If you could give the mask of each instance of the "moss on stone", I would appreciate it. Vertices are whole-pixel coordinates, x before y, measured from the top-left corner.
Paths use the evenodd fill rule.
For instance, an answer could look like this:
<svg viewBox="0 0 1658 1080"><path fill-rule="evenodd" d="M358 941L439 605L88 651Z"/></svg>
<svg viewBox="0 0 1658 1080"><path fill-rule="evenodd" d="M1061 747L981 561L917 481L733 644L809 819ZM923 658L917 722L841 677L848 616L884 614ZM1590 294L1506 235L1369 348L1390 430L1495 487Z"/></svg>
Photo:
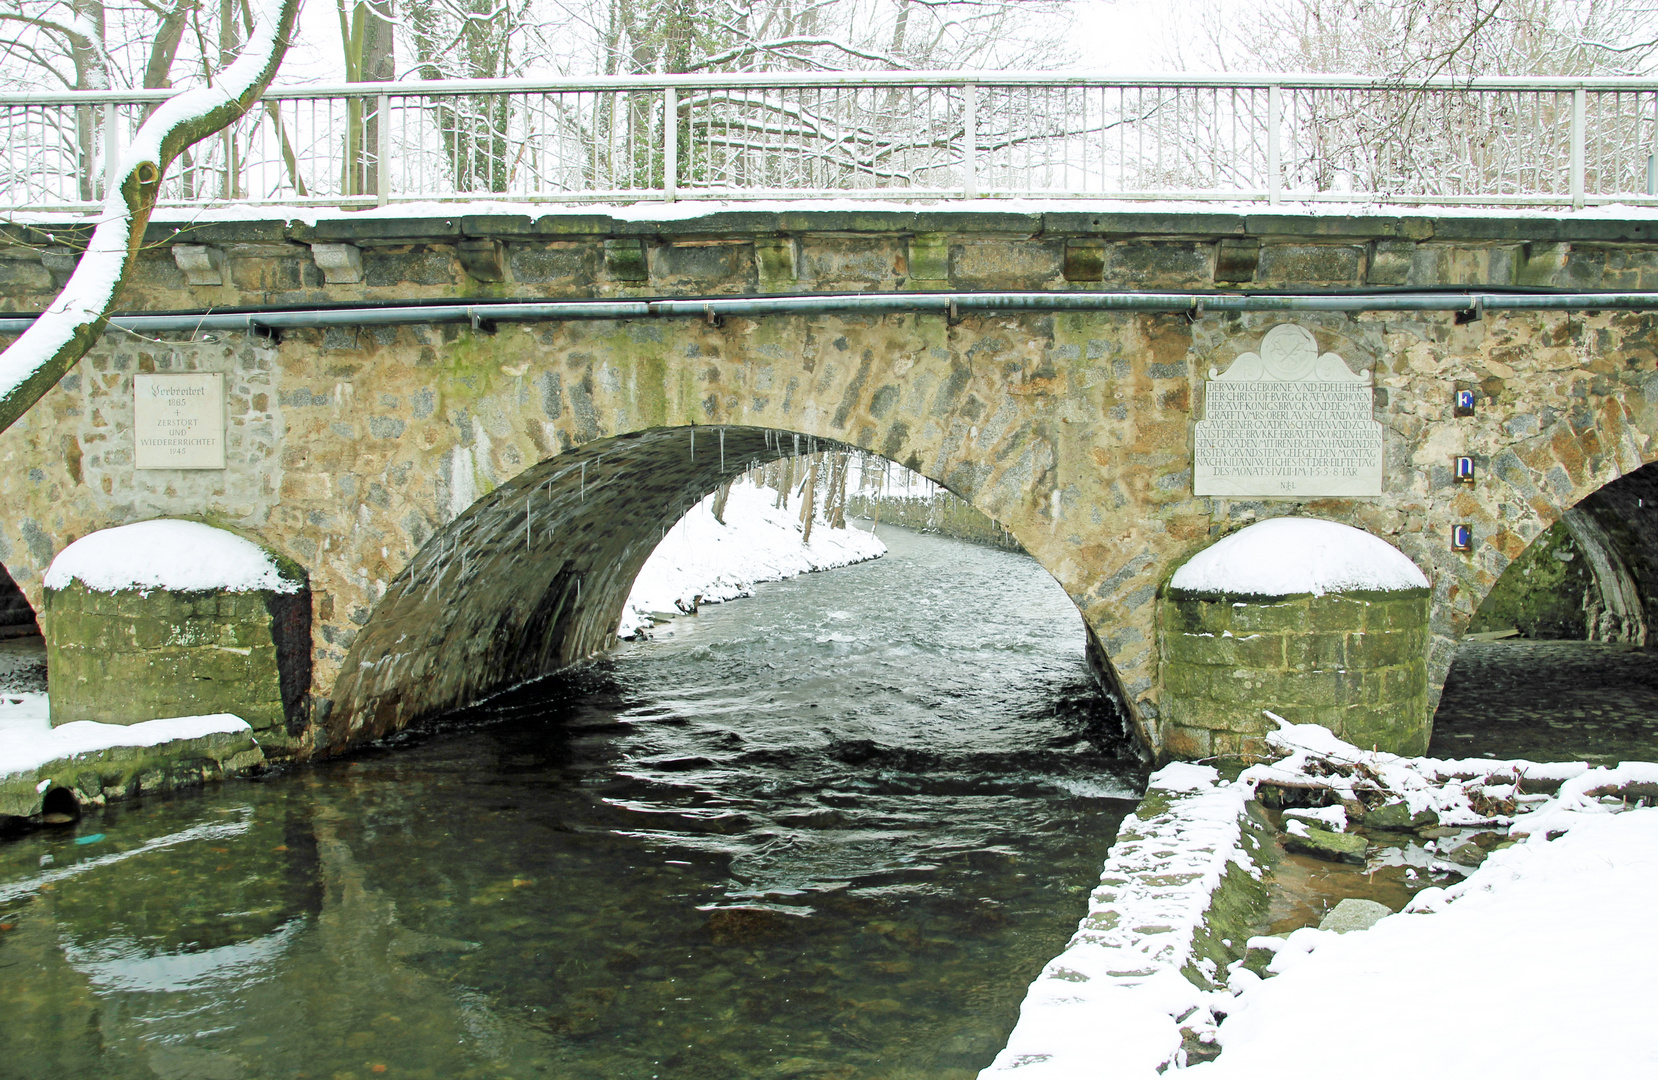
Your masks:
<svg viewBox="0 0 1658 1080"><path fill-rule="evenodd" d="M46 637L53 724L86 720L128 725L162 717L230 713L244 718L258 731L282 727L286 718L279 659L269 607L274 594L265 591L236 594L174 592L158 589L99 593L77 580L62 590L45 590L43 607L48 614Z"/></svg>
<svg viewBox="0 0 1658 1080"><path fill-rule="evenodd" d="M1426 683L1427 607L1426 590L1244 599L1167 590L1160 604L1161 628L1159 634L1164 730L1176 739L1162 751L1169 757L1182 756L1201 745L1212 754L1261 754L1270 725L1265 709L1294 722L1318 722L1356 743L1401 752L1425 745L1428 728ZM1194 730L1213 732L1209 739L1196 738ZM1233 630L1194 629L1229 624Z"/></svg>
<svg viewBox="0 0 1658 1080"><path fill-rule="evenodd" d="M1595 586L1592 570L1562 521L1554 523L1505 569L1469 623L1468 632L1477 633L1516 628L1524 638L1581 639L1587 636L1585 598Z"/></svg>

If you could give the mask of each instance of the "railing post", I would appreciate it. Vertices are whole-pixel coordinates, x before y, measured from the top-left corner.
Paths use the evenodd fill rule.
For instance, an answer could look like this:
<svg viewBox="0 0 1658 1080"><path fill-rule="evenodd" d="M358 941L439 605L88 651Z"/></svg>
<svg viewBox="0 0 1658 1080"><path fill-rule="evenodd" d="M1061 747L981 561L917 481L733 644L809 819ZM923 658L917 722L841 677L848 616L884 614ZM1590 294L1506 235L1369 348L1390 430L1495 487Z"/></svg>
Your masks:
<svg viewBox="0 0 1658 1080"><path fill-rule="evenodd" d="M977 176L977 132L976 113L977 89L975 84L969 83L963 86L964 109L963 116L964 129L963 144L963 180L964 198L975 199L978 193Z"/></svg>
<svg viewBox="0 0 1658 1080"><path fill-rule="evenodd" d="M677 199L678 143L678 123L677 88L669 86L664 89L664 118L663 127L664 149L664 200L671 202Z"/></svg>
<svg viewBox="0 0 1658 1080"><path fill-rule="evenodd" d="M1280 155L1280 118L1282 103L1282 91L1281 86L1274 84L1268 87L1267 146L1268 197L1270 204L1276 205L1280 203L1282 198L1282 185Z"/></svg>
<svg viewBox="0 0 1658 1080"><path fill-rule="evenodd" d="M1649 154L1647 168L1647 195L1652 196L1658 196L1658 93L1654 93L1654 108L1652 142L1652 150Z"/></svg>
<svg viewBox="0 0 1658 1080"><path fill-rule="evenodd" d="M114 102L105 105L104 144L104 195L105 199L114 191L120 180L118 173L120 149L120 143L118 123L118 107Z"/></svg>
<svg viewBox="0 0 1658 1080"><path fill-rule="evenodd" d="M390 183L390 130L389 95L381 92L377 97L376 193L378 206L385 206L388 202Z"/></svg>
<svg viewBox="0 0 1658 1080"><path fill-rule="evenodd" d="M1570 140L1570 191L1573 208L1582 208L1585 204L1585 180L1586 164L1585 141L1586 113L1586 88L1578 87L1573 92L1573 98Z"/></svg>

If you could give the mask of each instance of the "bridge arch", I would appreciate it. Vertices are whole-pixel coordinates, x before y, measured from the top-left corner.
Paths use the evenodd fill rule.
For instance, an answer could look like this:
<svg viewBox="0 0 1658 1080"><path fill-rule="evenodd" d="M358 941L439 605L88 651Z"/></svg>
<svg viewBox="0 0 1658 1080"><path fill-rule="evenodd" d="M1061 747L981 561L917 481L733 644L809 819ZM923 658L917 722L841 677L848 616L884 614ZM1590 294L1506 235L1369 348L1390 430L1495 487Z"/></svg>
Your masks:
<svg viewBox="0 0 1658 1080"><path fill-rule="evenodd" d="M324 718L327 748L341 748L396 731L415 719L453 710L599 653L615 643L615 630L636 576L667 530L709 492L754 468L796 454L863 448L794 432L744 426L690 425L651 428L593 440L538 462L482 497L434 534L394 579L357 633ZM1107 695L1122 703L1117 674L1090 630L1089 662Z"/></svg>

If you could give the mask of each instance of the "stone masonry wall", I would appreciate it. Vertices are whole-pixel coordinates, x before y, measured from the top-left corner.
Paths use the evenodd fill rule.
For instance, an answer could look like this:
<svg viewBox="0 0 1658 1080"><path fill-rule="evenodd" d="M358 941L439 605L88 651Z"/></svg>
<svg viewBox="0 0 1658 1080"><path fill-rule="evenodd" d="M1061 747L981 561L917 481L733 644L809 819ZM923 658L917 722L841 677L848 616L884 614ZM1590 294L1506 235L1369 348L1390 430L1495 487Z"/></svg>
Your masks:
<svg viewBox="0 0 1658 1080"><path fill-rule="evenodd" d="M1165 700L1161 726L1161 748L1167 756L1190 759L1229 755L1265 756L1264 734L1277 726L1261 713L1266 708L1293 723L1319 723L1353 744L1408 755L1425 753L1429 736L1427 655L1429 590L1291 596L1278 598L1211 596L1170 589L1160 603L1159 637Z"/></svg>
<svg viewBox="0 0 1658 1080"><path fill-rule="evenodd" d="M309 595L245 592L93 591L77 580L62 590L46 590L44 617L53 726L81 720L125 725L163 717L231 713L248 722L259 741L280 748L304 724L303 705L310 688L296 686L294 667L309 665L309 643L283 650L273 623L292 621L295 612L308 606ZM289 669L290 693L284 698L283 668Z"/></svg>
<svg viewBox="0 0 1658 1080"><path fill-rule="evenodd" d="M1158 678L1157 595L1171 568L1239 524L1294 512L1340 521L1389 539L1433 581L1428 693L1434 698L1466 621L1499 574L1568 507L1658 456L1658 313L1598 311L1498 313L1459 323L1450 312L1214 314L1092 312L861 316L850 313L511 325L366 327L292 332L277 342L231 334L110 335L0 440L0 559L38 607L41 574L59 549L92 530L163 515L195 517L244 532L308 569L315 594L310 691L320 717L345 680L377 702L437 671L444 693L381 711L402 724L424 709L461 705L538 665L567 661L570 647L508 649L511 634L580 626L573 643L596 649L625 569L682 494L648 506L649 475L669 458L610 459L615 441L648 432L676 456L684 449L661 432L726 428L799 433L886 456L931 477L1005 526L1073 596L1151 742L1169 695ZM1312 289L1456 285L1658 289L1658 224L1569 214L1477 217L887 211L711 213L665 222L583 213L403 219L367 214L313 222L155 223L121 306L149 310L471 299L742 295L920 289ZM1362 500L1194 498L1190 436L1210 366L1223 368L1287 318L1308 327L1325 349L1374 374L1387 463L1382 497ZM223 371L229 396L226 470L135 471L131 454L132 374L147 371ZM614 563L591 567L576 530L512 547L510 521L536 515L537 485L585 448L591 468L641 496L608 504L644 517L606 547ZM45 238L20 228L0 234L0 305L39 311L61 283L40 259ZM444 613L464 577L509 569L529 587L569 589L542 609L477 581L464 615ZM221 247L222 280L191 285L172 259L176 242ZM327 281L309 245L351 244L362 261L358 280ZM311 725L305 746L324 752L365 727ZM1452 483L1454 454L1476 458L1476 484ZM1457 387L1476 390L1475 416L1450 415ZM1474 551L1450 551L1451 525L1471 526ZM579 482L567 477L559 497L579 508ZM372 632L383 615L405 629ZM74 240L71 222L50 243Z"/></svg>

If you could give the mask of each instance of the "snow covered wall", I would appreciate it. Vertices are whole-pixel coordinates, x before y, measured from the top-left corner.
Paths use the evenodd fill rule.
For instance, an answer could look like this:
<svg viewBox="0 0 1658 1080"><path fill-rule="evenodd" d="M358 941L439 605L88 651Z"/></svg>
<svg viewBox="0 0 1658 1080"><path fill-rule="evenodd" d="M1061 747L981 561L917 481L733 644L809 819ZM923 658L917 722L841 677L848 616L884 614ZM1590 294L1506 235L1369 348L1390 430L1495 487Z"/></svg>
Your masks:
<svg viewBox="0 0 1658 1080"><path fill-rule="evenodd" d="M1295 723L1320 723L1356 744L1402 753L1425 752L1430 731L1428 709L1429 581L1411 559L1376 536L1334 521L1286 516L1258 522L1216 542L1176 569L1160 601L1159 642L1163 696L1159 738L1164 756L1191 759L1220 755L1260 755L1271 724L1262 710L1270 710Z"/></svg>
<svg viewBox="0 0 1658 1080"><path fill-rule="evenodd" d="M311 596L302 572L240 535L193 521L158 519L90 533L62 550L44 575L44 612L53 723L137 724L164 717L230 713L248 722L265 746L282 746L302 727L310 702Z"/></svg>

